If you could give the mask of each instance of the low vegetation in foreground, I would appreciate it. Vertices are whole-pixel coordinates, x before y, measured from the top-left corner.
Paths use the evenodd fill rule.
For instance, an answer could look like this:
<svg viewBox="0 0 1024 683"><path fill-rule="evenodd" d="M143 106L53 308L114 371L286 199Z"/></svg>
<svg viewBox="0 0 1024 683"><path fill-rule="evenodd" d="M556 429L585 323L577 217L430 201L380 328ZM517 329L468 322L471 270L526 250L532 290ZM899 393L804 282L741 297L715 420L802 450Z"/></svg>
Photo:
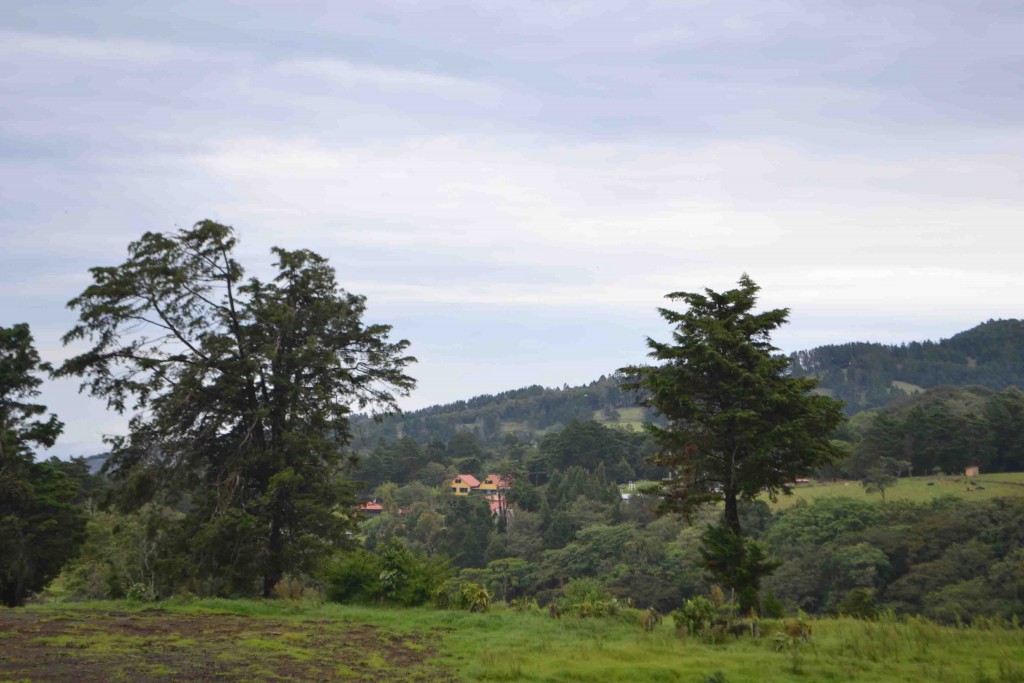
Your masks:
<svg viewBox="0 0 1024 683"><path fill-rule="evenodd" d="M1014 624L977 623L970 627L943 627L920 618L761 620L758 638L709 629L692 633L669 617L652 624L643 611L624 608L610 616L584 618L568 614L556 619L546 612L495 607L485 614L427 609L399 609L274 601L205 600L196 602L47 604L0 611L0 681L213 680L516 681L828 681L1024 681L1024 631Z"/></svg>

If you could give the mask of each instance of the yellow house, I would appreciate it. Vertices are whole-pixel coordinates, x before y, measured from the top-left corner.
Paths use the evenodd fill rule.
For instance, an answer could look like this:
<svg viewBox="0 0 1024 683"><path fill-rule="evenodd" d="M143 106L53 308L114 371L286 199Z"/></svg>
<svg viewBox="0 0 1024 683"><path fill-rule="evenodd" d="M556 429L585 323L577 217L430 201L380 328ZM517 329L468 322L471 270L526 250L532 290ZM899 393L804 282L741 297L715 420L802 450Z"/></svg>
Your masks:
<svg viewBox="0 0 1024 683"><path fill-rule="evenodd" d="M450 483L450 489L453 494L458 495L467 495L476 490L481 486L480 482L474 476L466 474L458 474Z"/></svg>
<svg viewBox="0 0 1024 683"><path fill-rule="evenodd" d="M500 491L507 490L510 484L499 475L495 474L488 474L485 478L483 482L479 484L479 491L489 493L494 493Z"/></svg>

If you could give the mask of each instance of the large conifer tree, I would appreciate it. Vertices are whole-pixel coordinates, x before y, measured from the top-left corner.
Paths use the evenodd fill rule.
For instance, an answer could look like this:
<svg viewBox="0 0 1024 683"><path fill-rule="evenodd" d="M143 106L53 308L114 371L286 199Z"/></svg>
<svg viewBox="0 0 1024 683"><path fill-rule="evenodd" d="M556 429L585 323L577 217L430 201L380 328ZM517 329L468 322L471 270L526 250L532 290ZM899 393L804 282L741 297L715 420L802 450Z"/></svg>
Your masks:
<svg viewBox="0 0 1024 683"><path fill-rule="evenodd" d="M661 364L623 368L629 387L639 391L641 404L654 408L668 423L646 425L659 447L654 461L671 472L662 489L666 508L688 514L705 504L723 503L723 533L705 539L706 557L713 572L734 589L756 586L758 576L768 565L744 550L738 502L766 493L771 497L788 492L796 479L839 455L828 438L843 419L840 402L810 393L816 384L814 378L789 376L788 361L771 343L771 333L787 321L788 308L754 312L759 287L744 273L737 288L723 292L705 289L703 293L677 292L666 296L687 306L682 312L660 307L660 314L673 328L671 343L648 340L649 356ZM742 566L744 562L763 563L762 569Z"/></svg>
<svg viewBox="0 0 1024 683"><path fill-rule="evenodd" d="M38 375L51 369L38 356L28 324L17 324L7 328L0 327L0 602L9 606L21 604L29 593L42 589L58 574L64 562L75 554L84 532L84 516L74 501L77 485L56 462L35 463L33 448L52 446L64 427L53 413L44 418L47 407L34 401L42 381Z"/></svg>
<svg viewBox="0 0 1024 683"><path fill-rule="evenodd" d="M148 233L129 246L128 260L117 266L92 268L93 284L68 304L79 312L79 324L66 335L65 342L89 341L92 348L66 361L59 373L86 377L84 389L104 398L113 409L133 412L127 437L112 440L111 470L139 500L157 498L169 505L188 499L182 537L189 558L178 565L211 592L231 594L261 592L266 597L284 575L308 570L322 554L344 541L354 521L350 488L344 477L350 413L356 407L388 412L397 410L396 400L415 385L403 369L415 359L405 354L408 341L389 342L389 326L363 324L365 299L341 290L326 259L310 251L273 249L277 274L271 282L248 277L232 254L236 243L233 229L208 220L172 234Z"/></svg>

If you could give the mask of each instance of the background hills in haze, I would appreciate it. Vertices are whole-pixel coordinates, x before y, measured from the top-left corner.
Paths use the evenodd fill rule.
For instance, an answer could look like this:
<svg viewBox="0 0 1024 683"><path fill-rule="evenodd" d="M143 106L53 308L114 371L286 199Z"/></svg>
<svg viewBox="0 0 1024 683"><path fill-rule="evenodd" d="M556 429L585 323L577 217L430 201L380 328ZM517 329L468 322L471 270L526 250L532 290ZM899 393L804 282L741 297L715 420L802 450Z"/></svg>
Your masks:
<svg viewBox="0 0 1024 683"><path fill-rule="evenodd" d="M818 378L820 391L845 402L848 416L895 403L941 386L944 390L927 398L952 403L977 403L979 391L959 390L955 387L981 387L997 392L1011 386L1024 387L1024 320L991 320L947 339L891 345L861 342L823 346L789 355L793 374ZM636 405L636 396L619 388L620 377L609 375L578 387L545 388L537 385L404 413L377 423L361 416L354 421L357 449L372 448L379 440L409 437L423 443L433 440L447 442L458 432L471 431L483 442L496 442L511 436L529 441L576 420L594 420L605 424L637 429L654 416Z"/></svg>
<svg viewBox="0 0 1024 683"><path fill-rule="evenodd" d="M825 346L790 354L793 374L818 377L820 391L845 402L847 414L853 418L837 436L850 444L851 457L836 475L856 478L881 456L908 461L922 474L937 466L953 472L969 462L1004 471L1024 470L1024 394L1015 387L1024 388L1024 320L991 320L944 340L889 345L859 342ZM544 478L565 462L583 463L594 450L611 449L606 458L610 481L659 476L644 460L651 448L642 433L643 422L658 419L649 411L636 405L636 396L619 388L622 377L612 374L582 386L549 388L536 385L408 412L376 422L361 414L352 418L353 448L363 454L360 479L370 486L385 481L419 480L436 486L452 470L476 472L514 465ZM107 455L87 457L91 470L99 470Z"/></svg>

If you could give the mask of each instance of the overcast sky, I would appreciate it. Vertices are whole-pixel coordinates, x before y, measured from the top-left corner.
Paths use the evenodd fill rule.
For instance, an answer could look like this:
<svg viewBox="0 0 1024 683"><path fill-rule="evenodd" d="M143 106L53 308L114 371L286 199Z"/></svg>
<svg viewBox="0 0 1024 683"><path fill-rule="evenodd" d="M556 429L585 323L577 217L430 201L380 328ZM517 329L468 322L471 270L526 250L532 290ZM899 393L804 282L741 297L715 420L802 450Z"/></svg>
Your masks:
<svg viewBox="0 0 1024 683"><path fill-rule="evenodd" d="M75 318L63 305L88 284L87 267L120 263L128 242L148 230L171 230L207 218L233 225L241 235L241 259L253 273L268 268L270 247L311 248L331 258L346 289L368 296L369 317L411 341L420 386L404 406L412 408L529 385L580 384L644 357L644 336L667 336L654 310L667 291L730 288L745 271L762 287L763 305L791 307L790 324L775 337L783 351L849 341L897 342L948 337L989 318L1021 317L1024 191L1024 6L1019 2L616 2L186 2L7 2L0 9L0 326L29 321L43 357L56 363L70 353L59 341ZM123 420L63 382L47 384L42 398L68 424L59 454L98 452L102 434L123 430Z"/></svg>

